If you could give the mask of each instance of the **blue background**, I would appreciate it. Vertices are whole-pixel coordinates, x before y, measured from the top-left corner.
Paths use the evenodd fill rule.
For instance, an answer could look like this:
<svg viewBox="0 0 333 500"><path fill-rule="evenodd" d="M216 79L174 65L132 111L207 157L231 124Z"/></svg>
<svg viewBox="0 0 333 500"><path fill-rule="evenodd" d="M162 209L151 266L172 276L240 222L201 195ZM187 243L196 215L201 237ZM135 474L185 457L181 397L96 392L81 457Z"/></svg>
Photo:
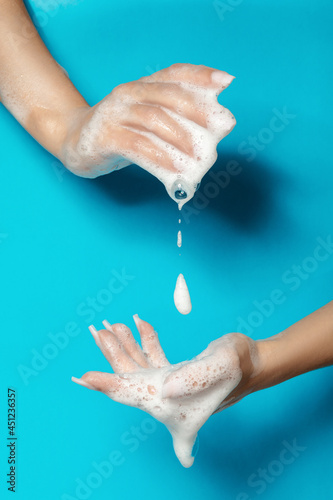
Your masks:
<svg viewBox="0 0 333 500"><path fill-rule="evenodd" d="M96 180L81 179L67 172L22 129L3 107L0 112L1 156L1 325L2 329L1 428L5 430L6 386L16 388L18 413L18 499L65 499L64 494L75 496L76 478L85 482L94 469L93 462L105 461L113 450L120 451L122 463L84 498L156 499L185 498L235 499L328 498L332 495L333 368L313 372L251 396L227 411L211 418L200 432L200 448L193 468L183 469L174 455L167 430L139 411L116 404L102 395L76 386L69 379L90 370L109 370L87 329L90 322L100 329L102 319L134 325L132 314L137 313L154 325L171 363L192 357L219 335L238 329L240 321L254 340L275 334L332 299L333 255L321 263L309 260L318 244L316 239L332 236L332 157L331 122L332 98L332 3L328 1L230 1L219 3L205 0L99 2L88 0L73 2L29 2L42 35L52 53L90 104L95 104L120 83L144 76L177 62L203 64L228 71L238 77L219 99L236 115L237 128L221 143L215 173L224 170L228 161L236 160L240 171L216 197L206 197L210 176L206 175L197 198L189 205L196 210L183 225L183 246L181 259L176 244L178 209L157 180L135 166ZM23 381L20 365L32 368L33 353L42 353L51 342L49 336L73 327L77 329L65 348L48 352L54 355ZM183 271L190 289L194 311L185 318L175 310L172 295L178 273ZM120 292L107 298L103 291L114 273L123 270L132 277ZM282 467L276 464L285 445L294 441L304 449L292 463ZM281 290L285 299L264 317L257 308L276 288ZM293 116L280 132L268 131L274 112L284 110ZM260 468L277 472L260 486L249 484ZM310 266L314 268L298 281L290 282L292 265ZM89 297L104 297L104 305L89 315L85 304ZM1 482L7 470L4 438L1 447ZM245 151L250 136L257 138L259 146L251 155ZM139 439L127 443L134 426L146 429ZM6 494L6 486L1 483L1 495Z"/></svg>

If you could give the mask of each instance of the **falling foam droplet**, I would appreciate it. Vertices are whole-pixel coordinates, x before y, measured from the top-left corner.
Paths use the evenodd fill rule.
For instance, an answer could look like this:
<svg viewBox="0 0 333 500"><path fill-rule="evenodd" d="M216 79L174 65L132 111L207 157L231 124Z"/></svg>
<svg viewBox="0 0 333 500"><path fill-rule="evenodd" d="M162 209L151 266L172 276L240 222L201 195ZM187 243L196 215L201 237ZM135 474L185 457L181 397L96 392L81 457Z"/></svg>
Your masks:
<svg viewBox="0 0 333 500"><path fill-rule="evenodd" d="M177 246L180 248L182 245L182 235L181 231L178 231L177 238Z"/></svg>
<svg viewBox="0 0 333 500"><path fill-rule="evenodd" d="M186 315L190 313L192 309L191 299L187 285L183 273L178 276L174 293L174 302L177 309L181 314Z"/></svg>

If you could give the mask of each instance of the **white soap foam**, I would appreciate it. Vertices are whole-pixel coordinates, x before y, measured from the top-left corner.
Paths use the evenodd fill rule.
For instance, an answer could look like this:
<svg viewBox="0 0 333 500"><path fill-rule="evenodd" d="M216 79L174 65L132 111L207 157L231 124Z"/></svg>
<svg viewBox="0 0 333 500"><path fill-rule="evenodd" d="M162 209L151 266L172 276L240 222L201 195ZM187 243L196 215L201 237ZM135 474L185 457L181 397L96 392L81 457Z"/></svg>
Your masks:
<svg viewBox="0 0 333 500"><path fill-rule="evenodd" d="M80 175L80 164L84 161L87 165L87 176L95 177L110 170L110 163L113 170L131 162L137 164L155 176L164 184L169 195L181 207L192 198L202 178L215 162L217 157L216 145L232 130L236 123L235 119L231 112L218 103L216 89L198 87L192 84L177 82L182 88L191 94L198 109L203 109L207 117L207 126L203 127L194 122L167 108L155 106L161 109L177 122L190 135L193 148L193 156L187 154L164 141L151 132L140 130L140 135L148 138L165 154L171 158L174 170L169 170L160 166L158 162L149 161L144 155L144 148L137 145L138 151L127 149L117 149L117 143L112 144L112 135L103 142L103 133L108 130L109 123L138 133L138 129L123 126L124 117L130 121L131 115L131 106L138 103L130 95L114 96L110 95L97 106L91 118L83 128L77 146L72 150L68 147L65 156L65 164L72 170ZM175 191L180 182L187 194L187 199L176 200ZM97 160L100 164L97 170L89 170L89 162L95 166ZM109 151L114 152L111 159Z"/></svg>
<svg viewBox="0 0 333 500"><path fill-rule="evenodd" d="M233 355L233 341L228 334L211 343L199 356L188 362L164 366L162 368L145 370L120 376L123 385L106 393L111 399L124 404L142 409L164 424L172 435L175 454L184 467L191 467L194 461L192 450L199 430L220 404L240 382L242 376L237 357ZM186 374L179 375L178 369L186 367ZM171 398L173 390L182 389L176 396ZM73 379L81 384L80 379ZM88 383L87 387L92 388ZM81 385L85 385L84 380Z"/></svg>
<svg viewBox="0 0 333 500"><path fill-rule="evenodd" d="M192 305L190 296L188 288L183 274L179 274L176 284L174 294L174 302L177 309L181 314L186 315L190 313L192 309Z"/></svg>

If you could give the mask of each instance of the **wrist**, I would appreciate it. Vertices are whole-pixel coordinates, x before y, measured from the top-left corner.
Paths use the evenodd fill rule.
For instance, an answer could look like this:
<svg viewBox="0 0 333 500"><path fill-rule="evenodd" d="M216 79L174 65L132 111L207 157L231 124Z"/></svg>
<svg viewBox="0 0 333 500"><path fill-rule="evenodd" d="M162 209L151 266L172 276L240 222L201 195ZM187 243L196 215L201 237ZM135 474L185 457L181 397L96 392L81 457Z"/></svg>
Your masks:
<svg viewBox="0 0 333 500"><path fill-rule="evenodd" d="M60 144L59 158L66 168L78 176L92 178L101 174L102 169L100 169L101 165L105 162L106 156L111 157L111 151L108 147L108 155L106 155L105 140L107 133L101 131L92 124L96 107L82 106L74 111L68 121L65 134Z"/></svg>
<svg viewBox="0 0 333 500"><path fill-rule="evenodd" d="M254 392L277 384L307 372L332 365L333 361L333 301L325 306L312 313L291 326L279 334L268 339L256 342L259 362L259 370L254 373L250 380L251 387L249 392Z"/></svg>
<svg viewBox="0 0 333 500"><path fill-rule="evenodd" d="M257 363L257 368L249 381L249 392L255 392L272 386L278 384L287 379L293 376L285 356L284 337L280 334L270 338L263 340L256 341L258 362Z"/></svg>
<svg viewBox="0 0 333 500"><path fill-rule="evenodd" d="M90 107L83 101L82 105L69 108L65 110L57 111L40 107L36 107L30 112L27 123L25 126L29 132L44 148L61 161L63 161L63 153L64 147L75 126L81 121L83 116L89 112Z"/></svg>

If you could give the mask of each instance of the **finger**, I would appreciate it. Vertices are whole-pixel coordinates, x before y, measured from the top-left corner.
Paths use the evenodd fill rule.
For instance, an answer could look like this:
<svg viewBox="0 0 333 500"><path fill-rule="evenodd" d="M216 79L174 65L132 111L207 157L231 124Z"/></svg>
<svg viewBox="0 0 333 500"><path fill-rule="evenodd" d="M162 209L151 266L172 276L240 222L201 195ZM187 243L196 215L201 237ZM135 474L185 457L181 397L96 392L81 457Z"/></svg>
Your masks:
<svg viewBox="0 0 333 500"><path fill-rule="evenodd" d="M154 73L150 76L141 78L139 81L154 82L154 81L191 83L191 84L206 88L208 87L224 89L230 84L235 77L224 71L217 70L203 65L195 65L178 63Z"/></svg>
<svg viewBox="0 0 333 500"><path fill-rule="evenodd" d="M110 142L109 147L134 163L139 163L141 166L148 162L167 169L173 172L177 172L172 159L166 151L164 143L158 144L148 137L139 132L139 131L126 126L113 127L113 133Z"/></svg>
<svg viewBox="0 0 333 500"><path fill-rule="evenodd" d="M98 346L112 367L115 372L125 373L126 372L133 372L138 371L139 365L132 359L128 355L117 338L114 334L107 330L103 330L97 331L92 324L89 329L93 336Z"/></svg>
<svg viewBox="0 0 333 500"><path fill-rule="evenodd" d="M217 356L210 355L198 360L191 361L181 367L169 375L166 379L163 386L162 393L162 398L170 398L189 397L208 389L220 383L230 380L238 380L240 373L238 360L230 360L232 354L221 358Z"/></svg>
<svg viewBox="0 0 333 500"><path fill-rule="evenodd" d="M149 362L153 367L158 368L164 366L169 365L169 363L160 344L157 333L155 332L153 327L148 323L140 319L137 314L133 316L133 317L138 330L140 334L142 348Z"/></svg>
<svg viewBox="0 0 333 500"><path fill-rule="evenodd" d="M206 104L201 102L203 98L199 99L197 93L192 90L182 88L179 84L175 83L153 82L143 83L139 80L126 85L127 90L135 101L145 104L156 105L164 107L194 122L205 128L207 122L206 117Z"/></svg>
<svg viewBox="0 0 333 500"><path fill-rule="evenodd" d="M189 155L193 156L193 140L191 135L174 119L164 110L160 107L155 105L141 104L134 104L131 107L129 116L122 122L126 126L135 127L136 129L143 130L147 132L151 132L168 144L172 145L181 151Z"/></svg>
<svg viewBox="0 0 333 500"><path fill-rule="evenodd" d="M72 376L72 381L87 388L102 392L115 401L131 406L132 406L131 402L133 401L133 390L130 377L126 378L119 375L95 371L85 373L80 379Z"/></svg>
<svg viewBox="0 0 333 500"><path fill-rule="evenodd" d="M112 325L107 321L105 320L102 322L106 329L115 335L121 344L123 348L132 359L139 365L144 368L146 368L149 366L146 358L139 345L134 338L132 333L130 329L126 325L117 323Z"/></svg>

